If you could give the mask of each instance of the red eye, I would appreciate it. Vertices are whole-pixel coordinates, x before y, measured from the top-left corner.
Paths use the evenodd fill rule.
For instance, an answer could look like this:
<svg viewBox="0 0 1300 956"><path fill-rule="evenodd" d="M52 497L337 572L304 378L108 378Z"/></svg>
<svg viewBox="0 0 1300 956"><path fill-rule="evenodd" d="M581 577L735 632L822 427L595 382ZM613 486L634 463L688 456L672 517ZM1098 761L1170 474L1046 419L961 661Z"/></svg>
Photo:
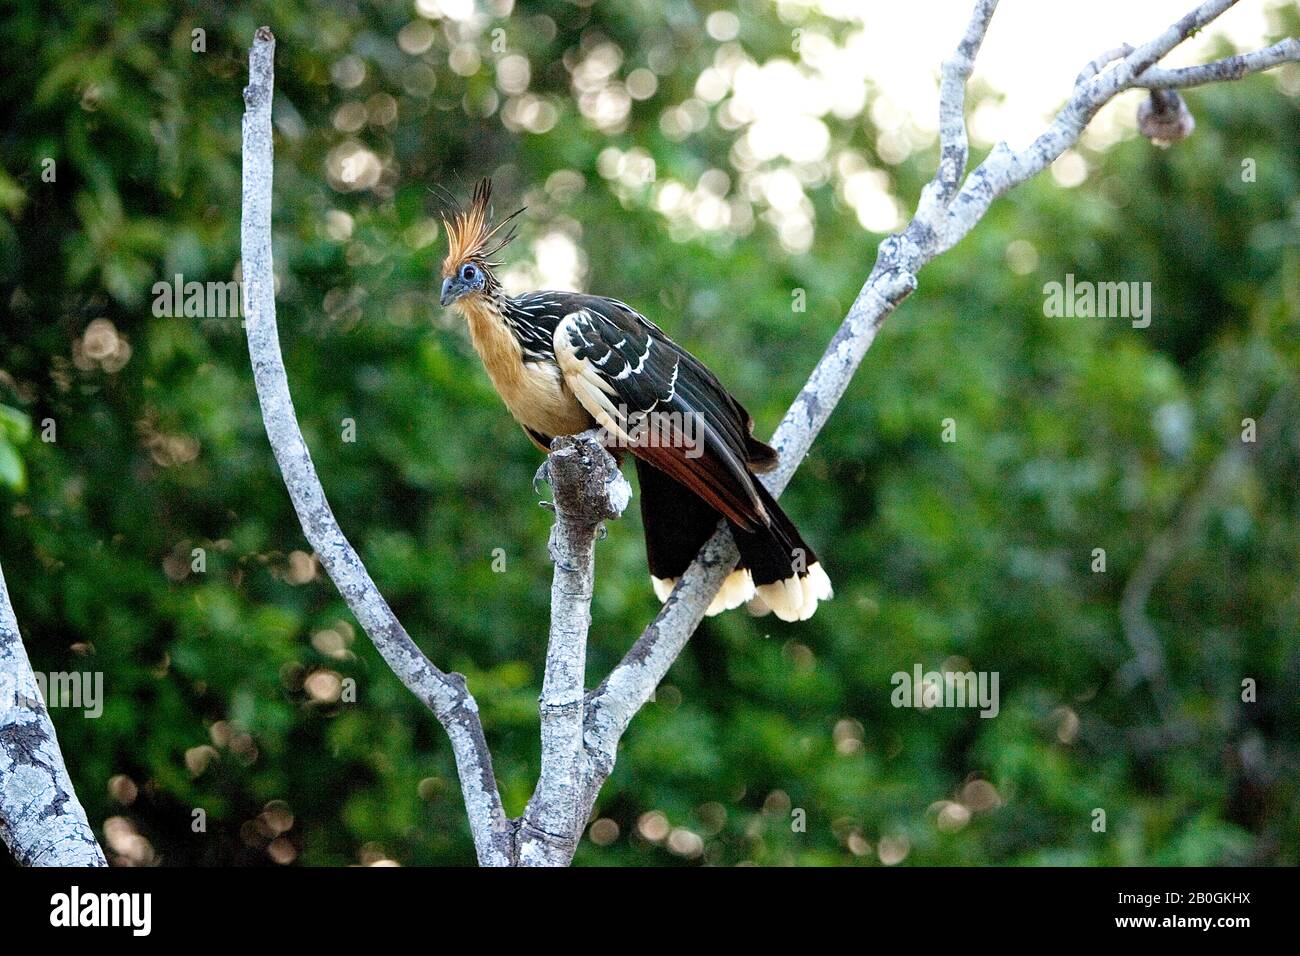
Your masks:
<svg viewBox="0 0 1300 956"><path fill-rule="evenodd" d="M477 277L477 269L472 265L466 264L461 271L461 276L463 280L471 281Z"/></svg>

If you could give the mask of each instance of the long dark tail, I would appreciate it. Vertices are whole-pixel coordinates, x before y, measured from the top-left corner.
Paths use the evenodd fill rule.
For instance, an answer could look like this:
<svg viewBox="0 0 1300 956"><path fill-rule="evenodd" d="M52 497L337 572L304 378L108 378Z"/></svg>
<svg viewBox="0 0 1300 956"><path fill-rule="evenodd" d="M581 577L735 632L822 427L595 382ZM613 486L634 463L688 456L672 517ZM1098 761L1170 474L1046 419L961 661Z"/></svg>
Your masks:
<svg viewBox="0 0 1300 956"><path fill-rule="evenodd" d="M811 616L820 601L831 597L831 585L817 558L779 505L759 482L755 482L770 519L770 525L747 532L730 525L742 558L736 571L730 575L706 613L712 615L750 601L750 609L759 613L773 612L784 621L802 620ZM648 562L656 592L663 601L717 526L722 516L698 496L656 468L637 459L637 469Z"/></svg>

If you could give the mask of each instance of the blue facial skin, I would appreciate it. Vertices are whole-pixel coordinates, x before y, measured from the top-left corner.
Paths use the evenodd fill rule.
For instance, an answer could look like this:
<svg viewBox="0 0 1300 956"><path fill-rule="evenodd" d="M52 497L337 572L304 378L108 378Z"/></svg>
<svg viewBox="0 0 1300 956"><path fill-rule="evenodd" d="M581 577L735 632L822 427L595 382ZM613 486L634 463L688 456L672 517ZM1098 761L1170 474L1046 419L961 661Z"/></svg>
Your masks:
<svg viewBox="0 0 1300 956"><path fill-rule="evenodd" d="M486 282L486 278L482 270L472 263L465 263L458 271L456 275L444 279L441 291L440 304L445 307L453 303L463 296L472 292L481 290Z"/></svg>

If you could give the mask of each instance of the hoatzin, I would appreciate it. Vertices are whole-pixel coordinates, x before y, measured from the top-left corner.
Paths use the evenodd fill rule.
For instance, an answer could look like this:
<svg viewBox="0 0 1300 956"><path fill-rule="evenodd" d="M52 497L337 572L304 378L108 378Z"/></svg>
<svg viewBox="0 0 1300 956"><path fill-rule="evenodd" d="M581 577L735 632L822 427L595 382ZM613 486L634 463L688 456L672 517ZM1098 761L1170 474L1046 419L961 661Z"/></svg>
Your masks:
<svg viewBox="0 0 1300 956"><path fill-rule="evenodd" d="M666 336L656 325L620 300L570 292L543 291L507 296L493 273L502 264L493 259L515 235L509 225L523 209L493 225L489 205L492 184L486 179L476 185L471 205L444 220L449 243L439 301L465 316L473 344L505 405L530 438L546 452L553 436L574 434L598 426L635 456L649 567L655 592L662 602L724 516L729 524L741 556L738 568L728 577L706 613L715 614L747 602L755 613L773 612L786 621L807 619L831 593L830 580L786 514L755 475L776 465L776 450L752 436L753 418L702 363ZM657 429L649 434L643 426L653 418Z"/></svg>

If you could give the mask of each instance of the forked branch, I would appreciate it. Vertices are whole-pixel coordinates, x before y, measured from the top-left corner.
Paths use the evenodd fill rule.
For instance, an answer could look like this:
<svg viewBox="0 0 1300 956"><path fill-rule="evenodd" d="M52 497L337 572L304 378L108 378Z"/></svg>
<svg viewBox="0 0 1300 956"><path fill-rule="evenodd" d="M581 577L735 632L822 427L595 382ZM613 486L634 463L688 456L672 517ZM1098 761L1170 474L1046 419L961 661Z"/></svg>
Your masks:
<svg viewBox="0 0 1300 956"><path fill-rule="evenodd" d="M594 545L601 520L617 516L627 504L626 485L610 457L591 434L557 440L549 460L557 517L551 543L555 567L550 638L541 700L542 770L538 786L522 819L505 818L474 701L460 676L442 672L421 653L383 599L330 511L294 415L276 331L270 244L272 63L274 40L264 27L253 42L244 126L243 253L249 347L268 436L307 538L369 637L401 680L429 706L451 736L479 860L489 864L565 864L573 855L599 791L612 769L619 739L684 647L738 556L729 532L721 530L708 541L658 613L610 675L594 690L583 695L587 628L594 575ZM775 496L783 491L842 396L884 320L916 288L919 269L957 243L978 223L995 199L1045 168L1074 144L1097 110L1126 89L1165 90L1233 79L1300 57L1295 39L1199 67L1165 70L1157 66L1164 56L1231 6L1236 0L1209 0L1141 47L1119 46L1085 65L1066 104L1039 138L1019 152L1000 142L969 175L964 91L997 5L996 0L978 0L954 55L943 66L940 94L940 157L935 176L923 190L913 219L903 231L880 242L874 266L844 320L771 439L781 463L762 479Z"/></svg>
<svg viewBox="0 0 1300 956"><path fill-rule="evenodd" d="M397 619L341 529L327 501L297 420L279 342L275 311L271 234L273 152L271 116L275 40L269 28L257 30L250 56L250 82L244 93L241 254L245 295L245 325L255 383L270 444L307 540L370 640L399 679L436 715L450 739L480 863L502 865L511 860L513 828L504 813L475 701L462 675L445 673L427 659Z"/></svg>

